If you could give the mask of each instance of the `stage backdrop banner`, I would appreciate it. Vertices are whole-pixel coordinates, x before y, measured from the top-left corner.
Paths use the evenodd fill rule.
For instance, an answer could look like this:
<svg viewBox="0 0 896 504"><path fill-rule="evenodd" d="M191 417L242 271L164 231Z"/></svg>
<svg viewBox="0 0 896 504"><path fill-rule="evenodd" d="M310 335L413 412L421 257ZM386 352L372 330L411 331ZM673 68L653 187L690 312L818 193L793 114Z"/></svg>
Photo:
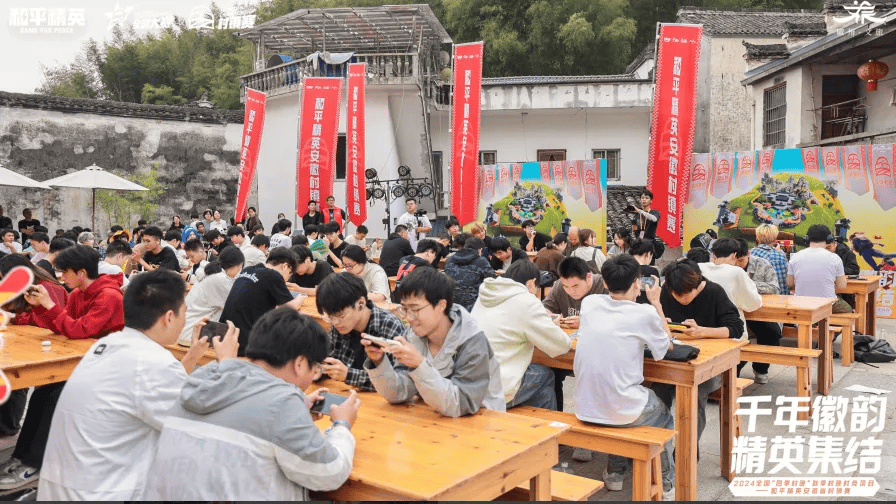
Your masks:
<svg viewBox="0 0 896 504"><path fill-rule="evenodd" d="M254 178L261 139L263 132L266 102L266 94L252 89L246 89L244 125L241 144L239 177L236 209L234 219L237 223L247 217L248 198Z"/></svg>
<svg viewBox="0 0 896 504"><path fill-rule="evenodd" d="M480 123L483 42L454 45L454 78L452 115L451 180L451 211L462 225L474 221L476 214L477 188L481 186L478 181L478 159ZM505 183L512 179L509 165L505 179L503 171L501 182Z"/></svg>
<svg viewBox="0 0 896 504"><path fill-rule="evenodd" d="M759 177L746 187L735 184L723 193L719 184L713 184L711 192L693 176L690 199L684 210L684 237L686 241L710 228L717 229L719 237L742 237L754 245L756 228L765 222L779 227L779 240L794 240L797 251L805 247L805 235L812 224L823 224L829 227L837 238L852 249L856 255L863 274L879 274L883 276L878 294L877 312L879 317L896 318L894 299L896 275L896 215L896 173L893 166L896 145L877 144L841 147L767 150L750 155L746 153L692 154L692 172L705 173L703 166L708 159L723 160L733 157L738 164L745 161L753 165L752 158L759 159ZM858 240L850 240L854 233L861 233ZM734 166L734 173L741 173L741 166Z"/></svg>
<svg viewBox="0 0 896 504"><path fill-rule="evenodd" d="M298 145L297 176L296 182L297 190L297 209L305 208L309 200L315 200L319 202L328 195L332 194L336 168L336 152L339 117L342 95L342 78L304 77L303 84Z"/></svg>
<svg viewBox="0 0 896 504"><path fill-rule="evenodd" d="M367 218L365 173L365 107L366 63L349 64L348 76L346 138L347 168L346 208L350 221L357 226L363 225Z"/></svg>
<svg viewBox="0 0 896 504"><path fill-rule="evenodd" d="M515 247L524 234L521 225L527 219L534 220L536 231L553 236L564 229L564 220L569 219L569 225L595 230L597 244L605 251L607 170L606 160L553 161L478 166L483 183L478 198L478 214L473 217L478 221L485 223L490 236L505 235ZM514 174L519 166L519 180L514 179L508 187L495 183L503 171L510 171L512 165ZM551 173L559 174L557 178L551 179Z"/></svg>
<svg viewBox="0 0 896 504"><path fill-rule="evenodd" d="M659 33L654 94L648 170L648 186L654 195L653 207L662 212L656 235L673 248L681 244L681 224L682 210L686 202L689 173L689 162L691 158L695 123L696 97L702 30L702 25L662 24Z"/></svg>

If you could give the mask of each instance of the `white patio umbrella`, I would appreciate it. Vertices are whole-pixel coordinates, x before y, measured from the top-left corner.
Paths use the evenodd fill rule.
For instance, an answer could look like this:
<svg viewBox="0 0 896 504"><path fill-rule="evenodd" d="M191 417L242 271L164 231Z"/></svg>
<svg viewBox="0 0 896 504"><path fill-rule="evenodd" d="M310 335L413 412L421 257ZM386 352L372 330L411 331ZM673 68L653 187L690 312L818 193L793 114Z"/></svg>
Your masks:
<svg viewBox="0 0 896 504"><path fill-rule="evenodd" d="M94 164L82 170L45 181L43 183L49 186L92 189L93 195L92 222L92 229L96 230L95 223L96 189L101 189L131 191L145 191L149 189L108 172Z"/></svg>
<svg viewBox="0 0 896 504"><path fill-rule="evenodd" d="M0 185L7 186L35 188L53 190L50 186L5 168L0 165Z"/></svg>

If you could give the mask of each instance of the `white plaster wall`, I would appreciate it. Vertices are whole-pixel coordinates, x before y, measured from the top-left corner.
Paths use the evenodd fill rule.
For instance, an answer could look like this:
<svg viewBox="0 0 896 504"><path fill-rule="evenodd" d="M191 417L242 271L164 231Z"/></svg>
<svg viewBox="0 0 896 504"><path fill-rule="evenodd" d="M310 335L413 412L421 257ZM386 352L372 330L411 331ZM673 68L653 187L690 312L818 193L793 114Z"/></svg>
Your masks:
<svg viewBox="0 0 896 504"><path fill-rule="evenodd" d="M601 108L648 106L652 103L653 87L651 82L634 82L628 83L578 84L558 84L491 86L482 89L482 111L495 110L513 111L536 109Z"/></svg>
<svg viewBox="0 0 896 504"><path fill-rule="evenodd" d="M642 185L646 183L650 112L648 107L609 108L509 111L483 111L480 139L480 150L497 150L497 162L525 162L537 160L537 149L566 149L569 160L590 159L592 149L621 149L621 180L609 184ZM446 182L448 178L447 160L450 148L449 117L447 110L433 115L432 126L433 150L444 152Z"/></svg>

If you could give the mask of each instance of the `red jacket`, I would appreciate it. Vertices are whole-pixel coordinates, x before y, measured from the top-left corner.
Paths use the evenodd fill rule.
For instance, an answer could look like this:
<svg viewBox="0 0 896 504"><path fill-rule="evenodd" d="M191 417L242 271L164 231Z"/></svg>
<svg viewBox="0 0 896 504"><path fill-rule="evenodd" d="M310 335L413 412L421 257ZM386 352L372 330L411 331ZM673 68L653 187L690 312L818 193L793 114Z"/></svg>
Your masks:
<svg viewBox="0 0 896 504"><path fill-rule="evenodd" d="M100 276L86 290L76 289L70 293L67 304L64 308L58 304L49 310L41 306L34 307L34 315L40 325L73 339L97 338L122 329L124 325L123 296L121 289L124 274L105 274Z"/></svg>
<svg viewBox="0 0 896 504"><path fill-rule="evenodd" d="M39 284L44 286L48 292L50 299L58 306L66 307L69 294L62 285L44 280L40 280ZM24 312L17 315L12 322L18 325L31 325L49 329L50 327L47 322L42 321L35 316L34 311L35 307L32 307L32 311Z"/></svg>

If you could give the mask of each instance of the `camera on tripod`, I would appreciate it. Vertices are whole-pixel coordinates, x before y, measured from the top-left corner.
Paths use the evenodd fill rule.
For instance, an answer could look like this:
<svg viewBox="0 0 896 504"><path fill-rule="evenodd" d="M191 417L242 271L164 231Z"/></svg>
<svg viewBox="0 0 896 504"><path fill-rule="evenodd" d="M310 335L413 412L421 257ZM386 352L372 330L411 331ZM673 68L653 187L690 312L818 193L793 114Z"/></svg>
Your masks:
<svg viewBox="0 0 896 504"><path fill-rule="evenodd" d="M427 213L428 212L424 209L419 209L414 212L415 217L422 217L426 215Z"/></svg>

